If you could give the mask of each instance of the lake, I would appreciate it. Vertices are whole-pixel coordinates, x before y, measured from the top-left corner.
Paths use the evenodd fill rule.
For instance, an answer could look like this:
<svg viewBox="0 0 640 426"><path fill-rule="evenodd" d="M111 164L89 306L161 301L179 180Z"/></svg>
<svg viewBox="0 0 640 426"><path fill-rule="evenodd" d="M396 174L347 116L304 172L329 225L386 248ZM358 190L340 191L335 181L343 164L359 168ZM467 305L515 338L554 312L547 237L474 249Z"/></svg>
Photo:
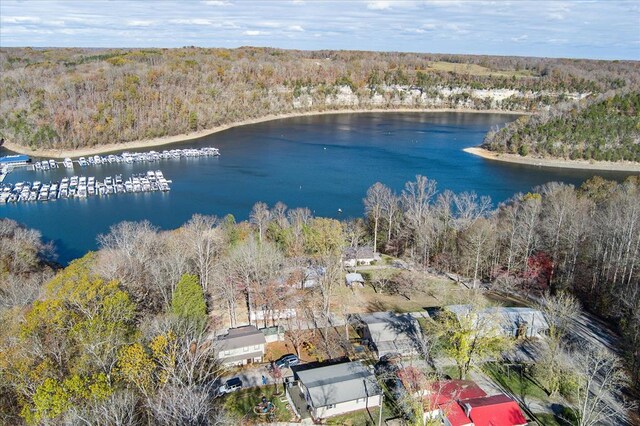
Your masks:
<svg viewBox="0 0 640 426"><path fill-rule="evenodd" d="M315 215L339 218L363 216L362 200L368 188L378 180L399 192L407 181L421 174L437 181L439 190L471 191L490 196L496 205L513 195L549 181L560 181L578 185L593 175L620 180L630 173L541 168L532 166L493 162L464 152L462 148L479 145L488 129L515 119L515 115L466 113L391 112L308 116L266 122L234 128L198 139L154 149L212 146L221 149L221 157L171 159L153 163L99 165L81 169L76 165L74 171L62 168L52 171L15 170L7 177L6 182L59 180L63 177L82 174L99 178L122 173L124 180L132 174L159 169L173 182L171 192L120 194L111 196L0 205L0 216L8 217L40 230L46 240L54 242L60 263L66 263L97 247L96 236L118 222L147 220L164 230L179 227L195 213L223 216L230 213L238 220L246 219L255 201L264 201L271 206L280 200L290 207L309 207Z"/></svg>

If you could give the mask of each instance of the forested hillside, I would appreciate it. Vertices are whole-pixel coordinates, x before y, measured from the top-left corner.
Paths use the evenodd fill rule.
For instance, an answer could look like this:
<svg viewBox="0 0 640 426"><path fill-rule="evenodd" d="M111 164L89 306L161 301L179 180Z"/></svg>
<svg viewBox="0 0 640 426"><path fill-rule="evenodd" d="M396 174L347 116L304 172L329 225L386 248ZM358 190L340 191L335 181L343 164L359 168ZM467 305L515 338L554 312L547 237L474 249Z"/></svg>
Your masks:
<svg viewBox="0 0 640 426"><path fill-rule="evenodd" d="M298 322L319 324L363 310L362 302L345 284L340 258L342 247L375 243L381 251L401 258L407 267L391 269L393 274L372 283L377 295L399 294L408 300L423 291L432 291L424 277L439 271L456 272L496 291L526 297L547 292L577 294L585 309L596 312L621 328L628 370L635 385L639 384L640 306L640 183L636 176L621 184L594 177L577 190L568 184L548 183L493 209L489 200L470 193L439 192L436 182L419 175L397 195L380 182L371 187L365 200L366 218L347 221L313 217L309 209L289 209L280 202L271 208L260 202L254 206L249 223L196 215L179 230L160 231L146 222L122 222L100 237L100 251L83 256L53 277L42 264L44 247L34 231L26 231L9 221L2 221L0 318L0 424L235 424L242 421L225 410L213 390L222 369L217 360L217 347L209 337L228 327L250 322L250 312L296 309ZM579 399L580 377L572 360L585 348L581 340L577 348L563 341L548 358L542 358L533 374L547 388L557 390L557 377L562 377L562 393L570 400ZM315 348L323 359L333 358L348 343L335 327L319 326L313 332ZM288 322L287 340L296 348L313 337L310 331ZM325 268L313 288L302 285L310 266ZM34 277L35 288L26 297L14 297L21 285ZM257 325L285 324L284 320L264 317ZM470 290L470 297L478 297L487 290ZM426 360L435 354L425 350Z"/></svg>
<svg viewBox="0 0 640 426"><path fill-rule="evenodd" d="M75 148L181 134L268 115L293 112L358 108L446 108L538 111L562 101L573 100L623 87L636 87L640 79L640 67L634 62L505 57L364 52L354 51L293 51L267 48L211 49L187 47L179 49L50 49L0 48L0 137L18 144L35 148Z"/></svg>
<svg viewBox="0 0 640 426"><path fill-rule="evenodd" d="M493 151L544 157L548 156L571 159L618 161L623 160L640 162L640 91L608 93L598 97L559 108L555 108L548 112L530 116L523 116L498 131L492 131L486 136L483 146Z"/></svg>

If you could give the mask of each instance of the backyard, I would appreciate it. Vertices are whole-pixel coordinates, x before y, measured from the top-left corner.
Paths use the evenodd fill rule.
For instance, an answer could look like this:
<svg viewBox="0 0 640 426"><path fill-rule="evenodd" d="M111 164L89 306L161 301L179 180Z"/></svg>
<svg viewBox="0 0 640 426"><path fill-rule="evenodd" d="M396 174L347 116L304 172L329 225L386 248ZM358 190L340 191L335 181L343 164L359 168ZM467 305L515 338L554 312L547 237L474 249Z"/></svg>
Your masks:
<svg viewBox="0 0 640 426"><path fill-rule="evenodd" d="M255 424L269 421L268 414L258 414L253 410L261 403L263 396L275 406L274 417L270 420L284 422L291 421L294 416L286 400L283 390L282 385L279 385L278 390L283 393L279 395L274 395L274 386L260 387L245 389L226 395L223 399L224 406L239 424L244 423Z"/></svg>

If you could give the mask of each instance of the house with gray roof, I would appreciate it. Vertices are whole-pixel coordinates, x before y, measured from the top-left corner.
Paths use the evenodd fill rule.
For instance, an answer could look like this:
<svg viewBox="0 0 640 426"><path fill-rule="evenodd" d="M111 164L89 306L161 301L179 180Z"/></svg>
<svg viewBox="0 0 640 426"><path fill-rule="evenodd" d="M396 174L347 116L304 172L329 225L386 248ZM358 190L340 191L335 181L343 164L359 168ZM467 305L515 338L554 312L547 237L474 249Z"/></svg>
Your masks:
<svg viewBox="0 0 640 426"><path fill-rule="evenodd" d="M262 362L265 351L266 340L264 334L253 325L240 327L231 329L230 328L228 334L217 339L218 356L223 366L243 365L251 363Z"/></svg>
<svg viewBox="0 0 640 426"><path fill-rule="evenodd" d="M360 362L356 361L306 369L294 368L294 377L297 381L299 390L308 405L309 411L314 419L322 419L354 411L380 406L382 399L382 391L378 384L372 371Z"/></svg>
<svg viewBox="0 0 640 426"><path fill-rule="evenodd" d="M490 307L478 311L476 321L484 321L490 319L498 324L503 334L516 338L519 337L533 337L540 338L545 336L549 329L549 326L542 312L535 309L524 307ZM454 314L458 319L470 314L472 310L470 305L451 305L444 308L448 311Z"/></svg>
<svg viewBox="0 0 640 426"><path fill-rule="evenodd" d="M380 255L374 251L374 249L370 246L363 246L361 247L348 247L343 249L342 256L342 260L345 267L354 267L358 265L370 265L374 261L380 260Z"/></svg>
<svg viewBox="0 0 640 426"><path fill-rule="evenodd" d="M376 312L368 314L358 314L355 319L363 339L368 339L370 348L376 353L378 359L387 355L413 356L417 354L417 340L419 339L421 331L417 320L409 314L398 314L391 312Z"/></svg>

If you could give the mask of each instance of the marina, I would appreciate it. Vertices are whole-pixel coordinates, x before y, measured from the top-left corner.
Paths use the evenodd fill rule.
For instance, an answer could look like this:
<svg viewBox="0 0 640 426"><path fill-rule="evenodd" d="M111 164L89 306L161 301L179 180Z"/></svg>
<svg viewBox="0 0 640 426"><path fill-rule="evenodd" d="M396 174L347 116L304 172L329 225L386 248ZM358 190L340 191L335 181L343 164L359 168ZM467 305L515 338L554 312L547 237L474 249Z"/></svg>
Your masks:
<svg viewBox="0 0 640 426"><path fill-rule="evenodd" d="M6 177L4 184L27 181L58 182L73 175L94 176L99 183L109 176L123 175L123 185L131 175L159 169L173 182L167 196L153 192L128 195L91 196L81 199L58 199L53 202L22 202L0 203L0 215L39 229L48 241L55 241L59 261L65 263L97 248L96 236L108 232L110 227L122 221L148 221L161 229L174 229L186 222L196 213L224 218L229 213L238 221L246 220L257 199L272 206L279 201L291 208L308 207L314 216L348 218L362 216L362 199L371 185L379 180L399 194L406 183L419 174L437 181L439 194L448 189L455 192L474 191L480 196L490 196L494 203L504 202L518 192L526 193L536 186L551 181L563 182L577 186L594 175L593 171L573 169L544 169L532 166L492 162L464 152L463 148L480 144L489 128L515 119L513 115L450 113L368 113L302 117L263 123L231 129L179 145L156 149L219 147L221 157L201 157L128 164L121 162L81 169L73 156L74 168L61 167L45 172L35 172L26 167L17 167ZM603 172L598 174L608 179L624 180L630 173ZM0 147L0 155L12 154ZM76 232L81 225L83 232Z"/></svg>
<svg viewBox="0 0 640 426"><path fill-rule="evenodd" d="M125 181L121 175L108 176L100 181L94 177L78 176L66 177L59 181L44 183L40 181L9 183L0 185L0 203L10 203L38 201L42 202L70 198L84 198L96 196L107 196L116 194L159 191L166 192L170 190L171 180L166 179L160 170L154 171L150 170L145 173L134 174Z"/></svg>
<svg viewBox="0 0 640 426"><path fill-rule="evenodd" d="M76 164L81 167L96 166L104 164L118 164L122 163L129 164L149 162L155 162L163 160L200 157L216 157L220 155L219 149L212 147L204 147L200 148L194 148L166 150L159 152L155 151L143 152L125 152L115 155L114 154L102 156L98 155L83 157L79 157L76 161L66 157L61 163L53 159L38 161L34 162L32 166L32 170L41 171L49 171L61 167L73 169ZM25 165L29 163L25 162L20 165Z"/></svg>

